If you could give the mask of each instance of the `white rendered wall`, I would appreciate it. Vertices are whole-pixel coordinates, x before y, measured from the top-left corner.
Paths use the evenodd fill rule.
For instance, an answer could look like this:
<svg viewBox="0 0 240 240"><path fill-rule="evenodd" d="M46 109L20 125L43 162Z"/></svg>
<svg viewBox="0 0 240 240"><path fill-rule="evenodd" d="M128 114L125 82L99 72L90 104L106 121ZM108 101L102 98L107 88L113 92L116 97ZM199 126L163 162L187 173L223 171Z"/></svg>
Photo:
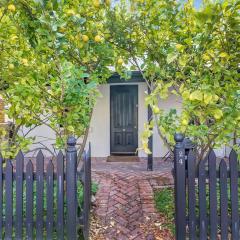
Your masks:
<svg viewBox="0 0 240 240"><path fill-rule="evenodd" d="M99 89L101 93L101 97L99 97L98 101L93 113L93 117L91 123L90 131L88 140L92 143L92 157L106 157L110 155L110 85L122 85L120 84L106 84L100 86ZM145 103L145 99L147 92L147 85L144 83L126 83L129 85L138 85L138 141L138 145L141 149L141 135L144 129L144 125L148 120L148 111L147 107ZM157 132L157 130L155 127L153 138L153 157L163 157L167 153L167 149L164 145ZM159 107L169 110L172 108L181 109L181 101L172 94L168 99L159 103ZM138 155L141 157L148 157L142 150L139 150Z"/></svg>
<svg viewBox="0 0 240 240"><path fill-rule="evenodd" d="M167 147L164 144L162 140L158 134L157 128L155 126L154 130L153 139L153 156L156 157L164 157L168 151ZM181 99L176 96L172 94L166 100L162 100L159 102L159 106L160 108L165 110L166 111L170 111L170 109L176 109L178 113L179 112L181 111Z"/></svg>
<svg viewBox="0 0 240 240"><path fill-rule="evenodd" d="M92 157L106 157L110 155L110 85L122 85L120 84L103 84L99 88L101 95L98 100L93 112L92 120L90 126L89 141L91 142L92 150ZM138 136L138 145L140 148L141 139L140 141L141 135L144 129L144 123L147 122L147 108L145 105L145 96L147 89L146 83L129 83L129 85L138 85L138 129L139 127ZM146 157L146 155L143 151L139 151L139 156Z"/></svg>
<svg viewBox="0 0 240 240"><path fill-rule="evenodd" d="M92 157L106 157L110 155L110 85L122 85L120 84L105 84L98 87L99 88L101 95L98 99L95 107L93 112L93 116L91 121L88 141L90 141L92 146ZM132 85L138 85L138 139L138 143L139 149L141 146L141 135L144 129L144 125L148 120L148 111L147 107L145 103L145 99L147 92L147 85L144 83L126 83ZM37 142L46 138L45 144L52 149L52 145L54 142L55 137L55 133L51 129L46 126L40 126L35 129L31 132L30 136L37 136L36 141ZM155 126L153 137L153 157L163 157L168 152L162 141L159 136ZM159 102L159 107L164 109L168 111L172 108L177 110L179 113L181 110L181 99L177 98L175 95L171 95L167 100L163 100ZM225 146L221 149L216 150L217 156L222 157L229 154L229 149L225 149ZM139 150L138 155L141 157L148 157L142 150ZM38 144L31 147L31 149L41 146Z"/></svg>

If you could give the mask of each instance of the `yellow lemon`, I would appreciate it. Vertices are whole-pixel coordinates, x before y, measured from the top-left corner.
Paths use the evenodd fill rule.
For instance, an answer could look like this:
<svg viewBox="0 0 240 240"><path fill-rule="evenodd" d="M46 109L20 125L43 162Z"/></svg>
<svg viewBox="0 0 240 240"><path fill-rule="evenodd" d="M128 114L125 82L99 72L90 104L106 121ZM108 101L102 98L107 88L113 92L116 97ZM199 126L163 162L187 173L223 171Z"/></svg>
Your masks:
<svg viewBox="0 0 240 240"><path fill-rule="evenodd" d="M184 50L184 46L180 44L176 44L176 48L179 52L180 51Z"/></svg>
<svg viewBox="0 0 240 240"><path fill-rule="evenodd" d="M213 100L217 102L219 100L219 96L215 94L213 97Z"/></svg>
<svg viewBox="0 0 240 240"><path fill-rule="evenodd" d="M87 35L83 35L82 38L82 39L84 42L88 42L89 41L89 37Z"/></svg>
<svg viewBox="0 0 240 240"><path fill-rule="evenodd" d="M99 41L100 43L102 39L101 36L97 35L96 35L94 39L96 43L97 42L98 43Z"/></svg>
<svg viewBox="0 0 240 240"><path fill-rule="evenodd" d="M105 0L106 5L110 6L111 4L111 0Z"/></svg>
<svg viewBox="0 0 240 240"><path fill-rule="evenodd" d="M181 124L185 126L188 125L189 121L186 119L182 119L181 123L183 123Z"/></svg>
<svg viewBox="0 0 240 240"><path fill-rule="evenodd" d="M59 30L59 32L64 33L66 32L66 28L62 27L60 27Z"/></svg>
<svg viewBox="0 0 240 240"><path fill-rule="evenodd" d="M8 6L8 10L14 12L16 11L16 9L15 5L11 4L9 5Z"/></svg>
<svg viewBox="0 0 240 240"><path fill-rule="evenodd" d="M75 15L75 11L72 9L68 9L70 10L66 10L68 11L66 12L68 16L74 16Z"/></svg>
<svg viewBox="0 0 240 240"><path fill-rule="evenodd" d="M22 64L26 66L27 64L28 66L28 60L24 58L22 60Z"/></svg>
<svg viewBox="0 0 240 240"><path fill-rule="evenodd" d="M154 114L159 114L160 112L160 110L158 106L153 106L153 109L152 107Z"/></svg>
<svg viewBox="0 0 240 240"><path fill-rule="evenodd" d="M15 64L9 64L8 67L10 70L13 70L15 66L13 65Z"/></svg>
<svg viewBox="0 0 240 240"><path fill-rule="evenodd" d="M122 58L119 58L117 62L119 65L122 65L124 62Z"/></svg>
<svg viewBox="0 0 240 240"><path fill-rule="evenodd" d="M218 120L222 118L223 117L223 113L221 109L217 109L215 110L213 115L216 120Z"/></svg>
<svg viewBox="0 0 240 240"><path fill-rule="evenodd" d="M100 1L98 0L94 0L93 2L93 6L97 8L100 6Z"/></svg>

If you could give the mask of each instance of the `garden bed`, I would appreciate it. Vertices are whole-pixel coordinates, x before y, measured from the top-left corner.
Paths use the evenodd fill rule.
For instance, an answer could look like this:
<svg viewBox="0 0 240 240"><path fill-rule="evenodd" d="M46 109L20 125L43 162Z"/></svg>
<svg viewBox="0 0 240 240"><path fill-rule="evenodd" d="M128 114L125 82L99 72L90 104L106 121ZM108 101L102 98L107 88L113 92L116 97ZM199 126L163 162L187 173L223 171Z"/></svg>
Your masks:
<svg viewBox="0 0 240 240"><path fill-rule="evenodd" d="M154 196L156 208L159 212L162 218L162 226L168 229L173 235L175 231L174 216L174 189L169 187L170 188L163 188L160 190L155 191Z"/></svg>

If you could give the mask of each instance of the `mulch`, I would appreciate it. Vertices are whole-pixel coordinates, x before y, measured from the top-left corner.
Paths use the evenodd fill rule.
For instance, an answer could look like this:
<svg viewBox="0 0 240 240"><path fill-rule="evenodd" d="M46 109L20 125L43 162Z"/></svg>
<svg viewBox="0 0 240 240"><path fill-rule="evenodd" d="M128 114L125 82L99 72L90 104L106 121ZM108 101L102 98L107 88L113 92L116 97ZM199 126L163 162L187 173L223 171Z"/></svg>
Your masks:
<svg viewBox="0 0 240 240"><path fill-rule="evenodd" d="M173 240L175 239L171 231L164 226L166 221L164 217L160 215L157 221L152 219L147 219L145 223L141 225L141 227L144 233L145 237L146 240ZM105 236L104 238L104 233L107 229L111 227L112 226L107 226L102 224L101 222L94 213L92 213L90 229L90 240L106 240ZM139 240L136 237L135 240Z"/></svg>

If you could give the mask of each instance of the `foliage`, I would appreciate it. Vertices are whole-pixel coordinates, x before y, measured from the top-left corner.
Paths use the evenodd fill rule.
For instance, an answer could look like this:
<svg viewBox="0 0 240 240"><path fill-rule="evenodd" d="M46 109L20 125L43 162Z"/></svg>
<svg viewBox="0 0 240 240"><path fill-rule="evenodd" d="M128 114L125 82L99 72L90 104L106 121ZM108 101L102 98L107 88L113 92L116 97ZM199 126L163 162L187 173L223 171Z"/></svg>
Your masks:
<svg viewBox="0 0 240 240"><path fill-rule="evenodd" d="M49 126L56 133L56 148L63 148L67 136L73 134L78 138L86 136L94 104L98 95L97 90L98 84L104 82L110 73L109 66L114 61L115 57L112 45L104 40L102 20L106 10L109 6L109 0L104 3L88 1L33 1L17 0L13 1L3 0L0 4L0 41L1 45L0 62L0 92L9 108L6 113L14 123L13 138L4 142L5 146L0 147L13 156L17 146L22 147L23 138L30 142L35 140L28 137L30 130L41 124ZM23 127L29 129L22 133Z"/></svg>
<svg viewBox="0 0 240 240"><path fill-rule="evenodd" d="M171 152L174 142L173 136L176 131L180 131L193 139L198 147L198 157L200 158L211 148L226 144L232 143L234 134L235 138L240 136L239 122L240 118L240 88L239 84L240 42L239 34L240 30L240 1L236 0L211 1L205 0L200 9L195 9L192 0L180 5L178 1L172 0L160 0L156 1L148 0L135 0L129 5L124 3L108 11L107 29L111 32L109 39L122 51L122 57L125 61L129 61L135 69L141 71L151 91L150 95L146 97L146 103L151 106L154 114L152 121L143 136L143 145L147 152L147 137L151 135L153 124L157 124L159 134ZM177 101L181 101L181 112L174 110L166 111L162 105L166 99L173 98L173 94L177 97Z"/></svg>

